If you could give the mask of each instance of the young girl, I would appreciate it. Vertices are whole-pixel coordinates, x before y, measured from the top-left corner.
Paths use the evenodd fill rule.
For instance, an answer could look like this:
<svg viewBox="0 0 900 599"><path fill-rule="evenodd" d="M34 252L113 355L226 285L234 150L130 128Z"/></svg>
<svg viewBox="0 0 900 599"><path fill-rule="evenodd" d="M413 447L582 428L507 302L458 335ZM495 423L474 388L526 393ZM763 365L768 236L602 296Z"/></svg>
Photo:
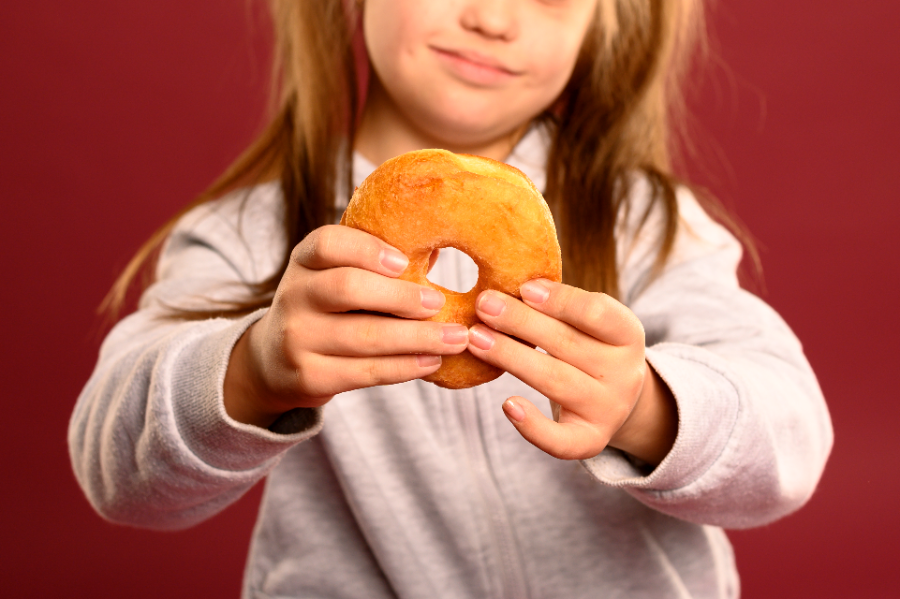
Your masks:
<svg viewBox="0 0 900 599"><path fill-rule="evenodd" d="M205 196L159 232L117 284L119 299L142 262L165 237L154 282L144 293L138 310L112 329L72 417L69 440L75 473L94 507L108 520L162 529L185 528L217 513L264 476L269 476L246 572L243 597L737 597L738 583L732 553L722 528L761 525L797 509L812 493L831 447L831 429L823 398L796 338L770 308L737 285L740 244L670 174L670 115L678 105L679 69L702 27L700 6L689 0L362 0L272 0L280 89L277 114L266 131ZM564 285L538 279L522 286L522 300L487 290L477 300L481 323L473 328L423 321L443 305L443 294L397 279L408 261L400 252L366 233L335 225L352 189L381 162L404 151L433 147L486 156L518 166L543 190L556 218L563 250ZM438 368L442 357L467 350L508 373L477 388L452 392L418 380ZM449 251L435 265L429 279L450 288L474 279L474 266Z"/></svg>

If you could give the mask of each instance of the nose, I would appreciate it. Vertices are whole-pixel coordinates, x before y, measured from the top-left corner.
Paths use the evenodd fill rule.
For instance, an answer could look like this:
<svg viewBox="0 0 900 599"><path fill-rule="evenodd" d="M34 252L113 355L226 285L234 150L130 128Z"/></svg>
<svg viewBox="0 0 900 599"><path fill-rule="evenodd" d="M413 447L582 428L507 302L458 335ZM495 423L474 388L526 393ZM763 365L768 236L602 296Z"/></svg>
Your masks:
<svg viewBox="0 0 900 599"><path fill-rule="evenodd" d="M460 18L463 28L488 38L508 41L514 39L518 34L518 20L516 12L518 0L464 0Z"/></svg>

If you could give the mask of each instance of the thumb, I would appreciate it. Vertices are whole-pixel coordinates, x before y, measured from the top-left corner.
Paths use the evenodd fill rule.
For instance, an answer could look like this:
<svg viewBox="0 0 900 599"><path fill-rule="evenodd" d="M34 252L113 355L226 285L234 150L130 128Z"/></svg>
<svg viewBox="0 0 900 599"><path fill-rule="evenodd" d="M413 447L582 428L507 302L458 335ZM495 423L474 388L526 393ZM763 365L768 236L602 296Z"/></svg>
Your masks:
<svg viewBox="0 0 900 599"><path fill-rule="evenodd" d="M505 415L525 439L549 455L565 460L586 459L598 455L607 444L608 438L585 422L569 422L561 423L548 419L537 407L522 397L515 396L507 399L502 405Z"/></svg>

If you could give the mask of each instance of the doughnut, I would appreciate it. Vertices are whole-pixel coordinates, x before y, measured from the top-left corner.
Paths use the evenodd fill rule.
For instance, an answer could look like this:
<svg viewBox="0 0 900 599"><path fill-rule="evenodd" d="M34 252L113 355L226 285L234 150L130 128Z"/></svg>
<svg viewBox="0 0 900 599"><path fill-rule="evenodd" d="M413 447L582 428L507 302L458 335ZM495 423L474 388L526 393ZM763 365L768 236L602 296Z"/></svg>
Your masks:
<svg viewBox="0 0 900 599"><path fill-rule="evenodd" d="M399 278L439 290L446 296L446 302L440 312L427 320L458 323L470 327L478 322L474 304L480 292L491 288L519 298L520 284L539 277L561 282L561 254L550 209L533 183L518 169L490 159L440 150L421 150L400 155L383 163L356 189L341 219L341 224L368 232L401 251L409 258L409 264ZM467 254L479 268L477 284L470 290L461 294L428 281L429 259L434 249L453 247ZM439 386L454 389L468 388L496 379L503 371L478 359L467 350L459 355L443 356L441 368L423 379Z"/></svg>

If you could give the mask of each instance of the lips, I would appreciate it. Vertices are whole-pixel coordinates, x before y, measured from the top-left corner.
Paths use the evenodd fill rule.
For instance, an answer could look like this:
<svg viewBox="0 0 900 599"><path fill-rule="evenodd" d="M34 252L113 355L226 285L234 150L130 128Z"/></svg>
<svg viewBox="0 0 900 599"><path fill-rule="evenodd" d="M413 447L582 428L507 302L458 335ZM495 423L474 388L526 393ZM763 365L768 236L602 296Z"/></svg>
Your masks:
<svg viewBox="0 0 900 599"><path fill-rule="evenodd" d="M461 50L434 48L437 52L446 54L457 57L461 59L472 63L475 65L487 68L491 68L513 75L517 75L521 73L507 67L501 62L489 56L480 54L476 52L467 50Z"/></svg>
<svg viewBox="0 0 900 599"><path fill-rule="evenodd" d="M498 83L523 74L511 68L495 58L472 51L462 49L448 49L436 47L432 47L439 60L458 77L469 82L481 85L488 85Z"/></svg>

